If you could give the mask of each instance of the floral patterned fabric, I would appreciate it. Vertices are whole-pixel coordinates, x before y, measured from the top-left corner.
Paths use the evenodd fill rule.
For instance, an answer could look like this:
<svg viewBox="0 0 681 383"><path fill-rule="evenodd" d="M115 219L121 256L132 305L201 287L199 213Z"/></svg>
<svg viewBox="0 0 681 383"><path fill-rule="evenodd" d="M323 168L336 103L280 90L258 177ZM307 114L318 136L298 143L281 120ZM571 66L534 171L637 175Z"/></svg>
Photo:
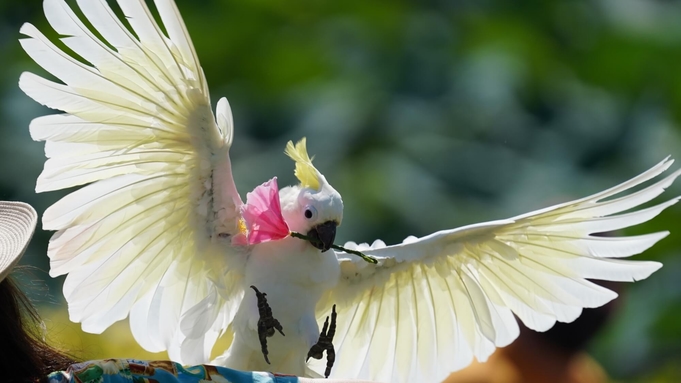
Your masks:
<svg viewBox="0 0 681 383"><path fill-rule="evenodd" d="M182 383L199 383L206 382L229 383L293 383L298 382L298 378L294 376L289 376L260 372L247 372L209 365L184 366L171 361L145 361L129 359L108 359L104 360L97 360L80 363L69 366L66 371L53 372L48 377L49 383Z"/></svg>

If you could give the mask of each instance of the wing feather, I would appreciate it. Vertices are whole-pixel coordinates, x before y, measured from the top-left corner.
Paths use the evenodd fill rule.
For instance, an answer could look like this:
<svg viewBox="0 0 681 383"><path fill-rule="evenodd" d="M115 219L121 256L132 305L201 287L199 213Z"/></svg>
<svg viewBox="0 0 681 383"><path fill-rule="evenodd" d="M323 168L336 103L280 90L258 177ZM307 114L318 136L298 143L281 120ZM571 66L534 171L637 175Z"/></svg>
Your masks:
<svg viewBox="0 0 681 383"><path fill-rule="evenodd" d="M396 321L395 320L396 329L393 331L395 339L395 346L392 351L393 355L393 362L388 361L387 365L392 368L384 373L390 374L397 374L402 372L397 367L407 368L411 366L411 359L414 356L407 353L399 353L398 350L404 347L414 347L410 342L414 334L413 331L413 320L406 320L410 318L410 312L404 310L409 306L404 304L400 304L402 297L400 293L401 290L400 281L396 280L392 286L394 297ZM403 280L408 277L404 274Z"/></svg>
<svg viewBox="0 0 681 383"><path fill-rule="evenodd" d="M658 176L671 166L672 161L667 159L640 175L615 187L588 197L508 219L437 232L419 239L410 236L400 245L388 246L377 240L373 245L349 243L345 247L360 250L377 258L378 266L371 265L344 253L338 254L341 265L341 278L338 286L327 295L318 309L320 319L334 302L338 305L338 332L341 340L337 353L339 362L331 376L399 382L422 381L441 381L452 371L468 365L473 357L484 362L497 347L508 345L520 334L514 315L531 329L545 332L557 322L571 322L579 316L584 308L600 306L615 298L617 294L588 280L633 281L643 279L662 266L656 262L618 259L641 253L666 236L667 232L625 237L610 237L601 234L646 222L677 202L679 197L651 207L629 211L660 195L681 173L677 171L643 189L622 195L633 188Z"/></svg>
<svg viewBox="0 0 681 383"><path fill-rule="evenodd" d="M117 2L139 40L141 45L145 47L152 53L149 57L154 64L156 64L155 68L165 75L169 80L178 79L187 80L185 73L181 67L177 57L174 57L169 49L162 31L156 23L149 9L143 0L118 0Z"/></svg>
<svg viewBox="0 0 681 383"><path fill-rule="evenodd" d="M137 341L149 351L168 350L176 361L207 362L217 337L226 330L243 295L240 285L244 252L219 239L217 234L235 235L241 201L233 181L228 151L233 137L230 105L223 99L219 104L220 127L211 111L208 90L200 64L178 10L171 0L155 1L168 35L166 36L143 0L117 0L130 27L118 19L105 0L77 0L82 12L97 33L87 27L64 0L44 0L44 9L48 22L60 36L60 40L79 57L66 53L30 24L21 27L21 44L32 59L61 82L54 82L30 73L23 73L18 84L25 93L43 105L66 113L36 118L29 127L34 140L46 141L47 162L35 188L38 192L83 186L48 208L43 217L44 229L57 231L48 245L52 276L67 274L63 288L72 321L81 322L84 330L97 333L129 315L131 329Z"/></svg>
<svg viewBox="0 0 681 383"><path fill-rule="evenodd" d="M181 55L184 59L184 63L190 68L190 72L200 75L200 81L203 85L203 90L207 95L208 91L203 72L199 64L197 55L191 39L177 7L173 0L157 0L156 5L164 25L172 42L178 47Z"/></svg>
<svg viewBox="0 0 681 383"><path fill-rule="evenodd" d="M436 368L434 356L437 355L437 323L434 308L436 303L432 299L433 294L431 289L426 267L422 265L416 269L411 282L415 295L417 314L419 317L417 330L418 338L418 368L428 370L435 370Z"/></svg>

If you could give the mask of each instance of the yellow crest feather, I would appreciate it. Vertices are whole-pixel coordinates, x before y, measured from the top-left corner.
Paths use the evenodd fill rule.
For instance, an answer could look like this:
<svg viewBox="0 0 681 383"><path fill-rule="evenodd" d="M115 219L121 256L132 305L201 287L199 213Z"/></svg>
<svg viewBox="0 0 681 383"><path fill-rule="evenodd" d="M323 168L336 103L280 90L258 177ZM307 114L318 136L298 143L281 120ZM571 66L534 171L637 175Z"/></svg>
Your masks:
<svg viewBox="0 0 681 383"><path fill-rule="evenodd" d="M295 161L295 175L304 187L313 188L311 189L320 190L320 182L317 169L312 164L312 160L309 156L306 149L306 138L303 137L299 142L294 145L292 141L288 141L285 152L288 156Z"/></svg>

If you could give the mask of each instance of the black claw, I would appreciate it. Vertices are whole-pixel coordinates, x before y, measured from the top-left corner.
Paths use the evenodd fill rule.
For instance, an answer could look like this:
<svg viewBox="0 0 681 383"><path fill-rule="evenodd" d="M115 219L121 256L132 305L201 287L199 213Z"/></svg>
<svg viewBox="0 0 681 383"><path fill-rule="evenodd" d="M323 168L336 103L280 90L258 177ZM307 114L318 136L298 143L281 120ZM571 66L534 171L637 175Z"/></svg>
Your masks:
<svg viewBox="0 0 681 383"><path fill-rule="evenodd" d="M337 305L332 306L331 322L329 325L329 319L328 315L325 321L317 343L311 347L308 353L307 360L311 357L320 360L323 356L323 351L327 351L327 364L325 372L325 379L329 376L335 360L335 350L333 344L333 338L335 334L337 314L335 310Z"/></svg>
<svg viewBox="0 0 681 383"><path fill-rule="evenodd" d="M261 293L254 285L249 286L255 291L256 295L259 314L258 327L258 334L262 352L265 360L269 365L270 363L268 356L267 341L267 337L272 337L275 332L275 328L284 337L283 328L277 319L273 317L271 308L267 302L266 293Z"/></svg>
<svg viewBox="0 0 681 383"><path fill-rule="evenodd" d="M311 357L318 360L323 357L323 353L326 349L326 335L329 323L329 319L328 315L325 321L317 343L312 346L308 353L306 361Z"/></svg>

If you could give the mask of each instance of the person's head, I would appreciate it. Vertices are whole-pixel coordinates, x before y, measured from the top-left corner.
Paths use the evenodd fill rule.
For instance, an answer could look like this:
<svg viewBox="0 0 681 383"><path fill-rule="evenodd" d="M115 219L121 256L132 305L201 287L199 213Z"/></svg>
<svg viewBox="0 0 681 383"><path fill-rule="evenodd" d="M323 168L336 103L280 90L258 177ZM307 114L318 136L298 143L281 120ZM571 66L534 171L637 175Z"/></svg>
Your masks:
<svg viewBox="0 0 681 383"><path fill-rule="evenodd" d="M71 359L46 344L42 337L39 325L41 322L35 309L11 278L10 273L15 268L26 249L34 231L38 215L31 206L25 203L0 201L0 367L3 382L36 382L44 380L48 373L74 363Z"/></svg>

